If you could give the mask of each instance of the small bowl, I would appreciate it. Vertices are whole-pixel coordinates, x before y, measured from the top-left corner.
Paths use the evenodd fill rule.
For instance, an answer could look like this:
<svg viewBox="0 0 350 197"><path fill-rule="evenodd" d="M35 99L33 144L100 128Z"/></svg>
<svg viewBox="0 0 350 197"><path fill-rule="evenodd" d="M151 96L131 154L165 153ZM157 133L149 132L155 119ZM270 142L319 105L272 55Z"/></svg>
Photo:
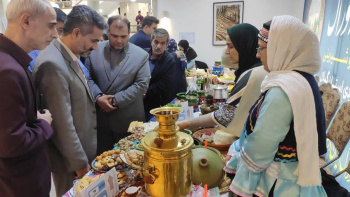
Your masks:
<svg viewBox="0 0 350 197"><path fill-rule="evenodd" d="M178 100L186 100L186 95L185 94L187 93L183 92L180 92L176 94Z"/></svg>
<svg viewBox="0 0 350 197"><path fill-rule="evenodd" d="M194 141L194 146L202 146L202 143L199 139L192 137Z"/></svg>
<svg viewBox="0 0 350 197"><path fill-rule="evenodd" d="M205 91L203 90L197 90L198 97L205 97L206 95L205 96Z"/></svg>
<svg viewBox="0 0 350 197"><path fill-rule="evenodd" d="M191 136L192 136L192 131L188 129L184 129L184 130L180 132L183 132Z"/></svg>

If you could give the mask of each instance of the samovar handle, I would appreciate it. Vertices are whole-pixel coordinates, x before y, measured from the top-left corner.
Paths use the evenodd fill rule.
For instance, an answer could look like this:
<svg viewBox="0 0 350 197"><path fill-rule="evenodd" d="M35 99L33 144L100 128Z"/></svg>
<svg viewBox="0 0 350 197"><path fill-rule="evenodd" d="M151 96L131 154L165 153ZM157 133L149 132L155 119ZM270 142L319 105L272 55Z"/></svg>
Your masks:
<svg viewBox="0 0 350 197"><path fill-rule="evenodd" d="M143 180L146 182L144 183L150 184L154 184L155 180L156 179L154 175L150 174L145 175L147 174L145 174Z"/></svg>
<svg viewBox="0 0 350 197"><path fill-rule="evenodd" d="M146 170L144 168L143 171L143 181L144 179L145 183L150 184L154 184L155 180L156 180L156 176L151 173L154 172L155 172L155 166L151 167L153 166L148 166Z"/></svg>

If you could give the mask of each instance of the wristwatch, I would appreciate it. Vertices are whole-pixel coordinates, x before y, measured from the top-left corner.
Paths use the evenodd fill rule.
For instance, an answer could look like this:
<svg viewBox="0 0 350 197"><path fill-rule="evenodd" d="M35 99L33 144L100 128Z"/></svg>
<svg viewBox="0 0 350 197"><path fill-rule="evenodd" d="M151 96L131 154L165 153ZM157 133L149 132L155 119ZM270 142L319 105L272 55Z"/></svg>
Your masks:
<svg viewBox="0 0 350 197"><path fill-rule="evenodd" d="M112 106L118 108L117 102L115 97L113 97L111 101Z"/></svg>

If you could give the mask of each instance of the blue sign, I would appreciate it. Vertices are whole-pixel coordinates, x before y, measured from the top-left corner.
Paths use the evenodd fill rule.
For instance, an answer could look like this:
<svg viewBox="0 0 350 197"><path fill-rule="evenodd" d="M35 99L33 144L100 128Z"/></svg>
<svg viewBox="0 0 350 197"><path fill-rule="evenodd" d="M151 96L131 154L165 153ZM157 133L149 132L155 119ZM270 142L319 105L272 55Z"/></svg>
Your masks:
<svg viewBox="0 0 350 197"><path fill-rule="evenodd" d="M318 74L321 83L330 82L333 86L338 88L341 94L341 102L350 101L350 56L349 52L350 44L350 0L326 0L324 14L322 33L320 43L320 52L322 60L322 67L320 73Z"/></svg>
<svg viewBox="0 0 350 197"><path fill-rule="evenodd" d="M306 0L304 8L304 23L310 27L318 36L320 40L320 53L322 60L322 65L321 70L318 74L320 83L331 83L334 87L338 88L341 94L341 102L345 102L350 100L350 56L349 52L350 46L350 0ZM332 142L327 138L327 146L326 163L331 161L339 156L339 158L328 167L334 176L348 167L347 166L350 160L350 142L346 145L341 155L340 155ZM350 191L350 175L346 172L335 178L342 186Z"/></svg>

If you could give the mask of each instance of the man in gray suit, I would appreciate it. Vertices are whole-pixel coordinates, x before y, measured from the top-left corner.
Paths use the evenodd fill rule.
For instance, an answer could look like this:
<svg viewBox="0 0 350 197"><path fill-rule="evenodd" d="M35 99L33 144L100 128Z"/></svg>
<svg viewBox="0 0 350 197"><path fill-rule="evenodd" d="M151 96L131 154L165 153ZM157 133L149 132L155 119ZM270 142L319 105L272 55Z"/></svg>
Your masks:
<svg viewBox="0 0 350 197"><path fill-rule="evenodd" d="M133 44L129 43L130 27L130 23L126 18L119 16L112 16L107 22L109 26L107 33L109 41L99 43L99 50L92 52L86 64L90 71L91 80L88 80L97 104L97 122L98 140L97 144L99 153L113 148L114 143L127 135L127 130L131 121L144 121L145 117L143 107L143 95L147 90L150 78L150 72L148 60L148 54L142 49Z"/></svg>
<svg viewBox="0 0 350 197"><path fill-rule="evenodd" d="M103 18L95 11L89 7L83 5L74 7L68 16L64 25L62 37L53 41L47 48L40 53L34 66L35 87L44 95L44 102L46 106L52 113L53 120L52 125L54 133L48 145L48 149L54 182L57 196L61 196L73 186L73 182L75 178L80 178L89 171L90 167L89 163L95 158L96 154L97 133L96 129L96 110L94 104L94 99L89 87L85 76L78 61L80 56L87 56L93 49L97 50L99 38L102 36L104 25Z"/></svg>

